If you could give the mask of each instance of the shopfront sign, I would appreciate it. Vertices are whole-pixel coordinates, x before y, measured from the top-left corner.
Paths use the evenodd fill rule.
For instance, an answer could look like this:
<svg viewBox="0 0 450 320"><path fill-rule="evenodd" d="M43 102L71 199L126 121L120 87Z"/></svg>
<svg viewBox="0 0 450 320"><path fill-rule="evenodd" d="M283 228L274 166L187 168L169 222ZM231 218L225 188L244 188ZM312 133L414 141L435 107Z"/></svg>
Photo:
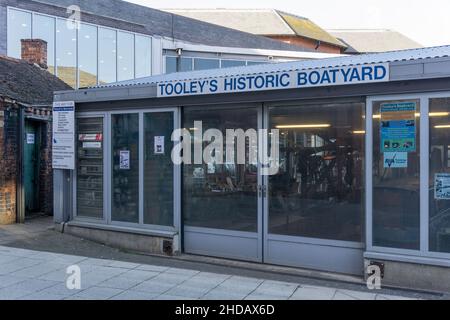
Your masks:
<svg viewBox="0 0 450 320"><path fill-rule="evenodd" d="M52 155L53 153L52 165L53 169L75 170L75 103L72 101L67 101L65 102L53 102L53 134Z"/></svg>
<svg viewBox="0 0 450 320"><path fill-rule="evenodd" d="M416 148L416 102L401 102L399 103L387 103L381 104L381 122L380 126L381 136L381 151L385 153L388 152L415 152Z"/></svg>
<svg viewBox="0 0 450 320"><path fill-rule="evenodd" d="M197 95L230 93L288 89L330 86L385 82L389 81L389 63L381 63L379 64L373 64L328 68L283 72L266 73L262 74L242 75L193 80L186 80L166 82L157 83L157 97L171 97Z"/></svg>

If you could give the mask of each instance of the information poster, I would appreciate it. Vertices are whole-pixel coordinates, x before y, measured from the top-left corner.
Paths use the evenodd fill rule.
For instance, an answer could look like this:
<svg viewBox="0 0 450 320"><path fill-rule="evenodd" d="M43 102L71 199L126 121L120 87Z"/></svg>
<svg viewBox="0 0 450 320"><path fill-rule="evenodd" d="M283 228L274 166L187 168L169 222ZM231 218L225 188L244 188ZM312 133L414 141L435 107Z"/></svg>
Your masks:
<svg viewBox="0 0 450 320"><path fill-rule="evenodd" d="M130 151L126 150L121 150L120 153L120 170L130 170Z"/></svg>
<svg viewBox="0 0 450 320"><path fill-rule="evenodd" d="M52 155L53 153L52 165L54 169L58 169L75 170L75 103L72 101L64 102L53 102L53 134Z"/></svg>
<svg viewBox="0 0 450 320"><path fill-rule="evenodd" d="M31 133L27 133L26 136L26 138L27 144L34 145L35 143L35 134Z"/></svg>
<svg viewBox="0 0 450 320"><path fill-rule="evenodd" d="M160 155L165 153L165 137L163 136L155 136L154 139L154 152L156 155Z"/></svg>
<svg viewBox="0 0 450 320"><path fill-rule="evenodd" d="M438 200L450 200L450 173L439 173L435 174L435 199Z"/></svg>
<svg viewBox="0 0 450 320"><path fill-rule="evenodd" d="M407 168L408 166L408 153L404 152L385 152L384 155L384 168Z"/></svg>
<svg viewBox="0 0 450 320"><path fill-rule="evenodd" d="M381 133L381 152L385 153L388 152L416 152L416 102L402 102L400 103L386 103L381 105L381 123L380 127Z"/></svg>

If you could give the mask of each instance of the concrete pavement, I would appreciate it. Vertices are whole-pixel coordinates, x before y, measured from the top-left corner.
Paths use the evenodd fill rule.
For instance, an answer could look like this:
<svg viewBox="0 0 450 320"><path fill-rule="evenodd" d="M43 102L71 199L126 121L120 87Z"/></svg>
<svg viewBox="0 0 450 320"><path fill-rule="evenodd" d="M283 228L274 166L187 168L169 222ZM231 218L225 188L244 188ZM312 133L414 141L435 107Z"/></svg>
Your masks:
<svg viewBox="0 0 450 320"><path fill-rule="evenodd" d="M341 289L330 287L311 286L298 283L270 280L171 267L167 267L104 259L89 258L80 256L45 252L0 246L0 299L7 300L99 300L113 299L113 300L256 300L385 300L409 299L408 297ZM67 268L74 265L79 266L81 270L81 289L69 290L66 285L68 277Z"/></svg>

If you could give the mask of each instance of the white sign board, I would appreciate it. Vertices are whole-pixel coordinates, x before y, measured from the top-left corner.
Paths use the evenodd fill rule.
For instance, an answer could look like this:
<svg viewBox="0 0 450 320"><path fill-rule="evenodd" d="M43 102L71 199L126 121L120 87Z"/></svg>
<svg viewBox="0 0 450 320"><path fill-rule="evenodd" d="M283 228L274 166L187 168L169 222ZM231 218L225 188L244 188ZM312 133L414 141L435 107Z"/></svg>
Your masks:
<svg viewBox="0 0 450 320"><path fill-rule="evenodd" d="M438 173L436 174L435 175L435 199L438 200L450 200L450 174L448 173Z"/></svg>
<svg viewBox="0 0 450 320"><path fill-rule="evenodd" d="M28 144L32 145L35 144L35 134L33 133L27 133L26 136L26 140L27 144Z"/></svg>
<svg viewBox="0 0 450 320"><path fill-rule="evenodd" d="M384 155L384 168L407 168L408 166L408 153L406 152L385 152Z"/></svg>
<svg viewBox="0 0 450 320"><path fill-rule="evenodd" d="M164 154L165 152L165 137L163 136L155 136L154 139L154 154L157 155Z"/></svg>
<svg viewBox="0 0 450 320"><path fill-rule="evenodd" d="M205 79L183 80L179 80L157 83L157 97L173 97L195 95L216 94L246 92L302 88L345 85L385 82L390 80L389 62L374 64L334 67L306 70L279 72L231 76L213 77Z"/></svg>
<svg viewBox="0 0 450 320"><path fill-rule="evenodd" d="M119 168L121 170L130 170L130 151L126 150L122 150L120 151Z"/></svg>
<svg viewBox="0 0 450 320"><path fill-rule="evenodd" d="M53 102L53 142L52 146L53 160L52 159L53 169L58 169L75 170L75 103L72 101L67 101L63 102Z"/></svg>

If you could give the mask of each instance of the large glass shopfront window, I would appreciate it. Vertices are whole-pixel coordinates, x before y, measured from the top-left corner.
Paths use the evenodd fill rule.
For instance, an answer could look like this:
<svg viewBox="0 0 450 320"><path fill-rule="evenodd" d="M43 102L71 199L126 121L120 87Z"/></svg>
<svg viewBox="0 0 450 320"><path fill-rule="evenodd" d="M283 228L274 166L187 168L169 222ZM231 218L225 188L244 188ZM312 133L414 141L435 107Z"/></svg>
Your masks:
<svg viewBox="0 0 450 320"><path fill-rule="evenodd" d="M436 98L430 99L429 108L429 139L430 143L429 178L430 183L429 202L429 250L435 252L450 253L450 98Z"/></svg>
<svg viewBox="0 0 450 320"><path fill-rule="evenodd" d="M373 184L373 231L373 246L416 250L420 249L420 120L420 100L403 100L375 102L373 106L373 170L372 174Z"/></svg>
<svg viewBox="0 0 450 320"><path fill-rule="evenodd" d="M139 223L139 114L115 114L111 115L112 149L112 221L134 223Z"/></svg>
<svg viewBox="0 0 450 320"><path fill-rule="evenodd" d="M269 190L268 197L269 213L268 228L270 234L356 242L362 242L363 217L364 175L364 107L364 103L344 103L340 104L322 104L269 108L269 129L280 129L280 169L277 175L269 176Z"/></svg>
<svg viewBox="0 0 450 320"><path fill-rule="evenodd" d="M248 158L249 140L246 138L246 159L245 164L236 164L238 153L235 148L234 154L235 158L234 163L227 163L219 164L214 161L210 163L192 164L184 164L183 212L186 226L250 232L256 232L258 228L258 200L257 191L258 185L257 166L251 164ZM188 109L184 112L184 128L189 128L192 136L196 134L201 136L209 129L218 129L225 138L227 129L241 129L245 131L249 129L257 129L258 110L254 108L228 109ZM224 157L226 153L224 144L224 148L212 157ZM194 121L202 121L202 128L195 128ZM203 149L211 143L203 142Z"/></svg>

